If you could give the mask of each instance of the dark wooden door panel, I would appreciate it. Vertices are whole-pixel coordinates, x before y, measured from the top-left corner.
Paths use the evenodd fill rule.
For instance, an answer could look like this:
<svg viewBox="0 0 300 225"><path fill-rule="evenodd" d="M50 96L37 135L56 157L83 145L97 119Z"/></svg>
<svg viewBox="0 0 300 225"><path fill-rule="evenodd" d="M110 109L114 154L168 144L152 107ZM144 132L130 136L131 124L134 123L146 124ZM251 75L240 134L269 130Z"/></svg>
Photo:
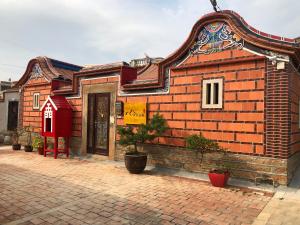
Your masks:
<svg viewBox="0 0 300 225"><path fill-rule="evenodd" d="M8 115L7 130L15 130L17 128L18 124L18 101L10 101L8 105Z"/></svg>
<svg viewBox="0 0 300 225"><path fill-rule="evenodd" d="M88 153L99 154L104 155L108 155L109 143L109 130L110 108L110 93L104 93L102 94L91 94L89 95L88 126Z"/></svg>
<svg viewBox="0 0 300 225"><path fill-rule="evenodd" d="M87 149L87 153L93 153L94 143L94 134L93 136L94 130L94 116L95 100L95 96L94 94L90 94L88 97L88 125L87 123L88 131L88 138L87 142L88 144Z"/></svg>

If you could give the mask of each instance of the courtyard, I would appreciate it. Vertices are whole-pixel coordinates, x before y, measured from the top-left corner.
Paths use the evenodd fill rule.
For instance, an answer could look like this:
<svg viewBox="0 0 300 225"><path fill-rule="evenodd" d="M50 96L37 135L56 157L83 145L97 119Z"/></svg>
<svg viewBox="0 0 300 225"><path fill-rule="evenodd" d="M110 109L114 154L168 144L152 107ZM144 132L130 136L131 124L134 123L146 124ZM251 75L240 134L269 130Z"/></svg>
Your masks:
<svg viewBox="0 0 300 225"><path fill-rule="evenodd" d="M245 189L230 187L225 189L211 187L208 183L195 180L168 176L155 175L148 171L140 175L133 175L128 173L121 163L103 160L85 160L60 158L55 160L51 157L44 158L36 153L26 153L22 151L13 151L1 148L0 153L0 224L20 224L24 225L41 224L191 224L251 224L270 200L270 195Z"/></svg>

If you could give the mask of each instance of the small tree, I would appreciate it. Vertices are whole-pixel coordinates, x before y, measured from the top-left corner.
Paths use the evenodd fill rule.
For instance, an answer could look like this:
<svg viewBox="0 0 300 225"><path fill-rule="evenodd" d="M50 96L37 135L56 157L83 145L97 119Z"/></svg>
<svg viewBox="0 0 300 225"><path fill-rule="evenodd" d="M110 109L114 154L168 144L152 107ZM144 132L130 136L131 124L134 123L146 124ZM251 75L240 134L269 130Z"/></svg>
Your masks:
<svg viewBox="0 0 300 225"><path fill-rule="evenodd" d="M138 153L138 152L137 148L138 144L143 144L149 141L151 142L152 141L157 137L161 136L168 128L166 121L163 117L163 116L157 113L153 117L149 122L150 123L140 125L136 127L132 126L118 126L117 130L120 137L119 143L124 146L134 146L133 153Z"/></svg>
<svg viewBox="0 0 300 225"><path fill-rule="evenodd" d="M187 148L195 151L197 155L197 157L200 152L201 157L200 162L201 164L205 153L213 152L218 151L223 151L223 149L215 142L206 138L201 133L198 135L191 135L187 137L186 136L186 140Z"/></svg>
<svg viewBox="0 0 300 225"><path fill-rule="evenodd" d="M26 126L28 127L24 127L24 131L26 134L26 140L27 146L31 146L32 144L32 127L30 126Z"/></svg>
<svg viewBox="0 0 300 225"><path fill-rule="evenodd" d="M14 129L13 133L12 134L12 142L14 145L18 145L19 143L19 139L23 132L23 129L18 127L19 128Z"/></svg>

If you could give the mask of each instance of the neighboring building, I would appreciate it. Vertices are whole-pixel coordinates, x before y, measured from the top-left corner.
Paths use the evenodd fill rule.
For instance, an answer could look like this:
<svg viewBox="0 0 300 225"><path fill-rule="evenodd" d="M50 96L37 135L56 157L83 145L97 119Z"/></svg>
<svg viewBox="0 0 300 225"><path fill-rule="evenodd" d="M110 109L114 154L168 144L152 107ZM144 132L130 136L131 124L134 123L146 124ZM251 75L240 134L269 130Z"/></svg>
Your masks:
<svg viewBox="0 0 300 225"><path fill-rule="evenodd" d="M19 89L17 88L12 88L13 83L12 82L0 81L0 90L1 88L0 95L0 131L11 131L17 128L18 124L18 119L19 113L18 115L19 99Z"/></svg>
<svg viewBox="0 0 300 225"><path fill-rule="evenodd" d="M282 184L287 184L300 162L300 119L299 115L300 99L300 47L296 39L284 38L259 31L247 24L237 13L230 11L223 11L204 15L195 25L185 43L177 50L166 58L133 60L130 64L124 62L86 67L81 67L46 58L39 57L30 61L25 73L17 84L21 88L23 97L22 116L24 126L31 125L39 132L41 125L39 108L48 95L65 95L73 108L73 134L71 152L83 155L90 153L106 155L111 159L122 160L123 148L117 145L116 125L123 125L123 118L116 115L116 102L146 102L149 118L158 111L166 118L170 128L163 137L158 138L156 145L148 145L146 149L150 155L152 164L169 167L182 168L193 171L199 171L199 159L184 148L185 144L184 136L202 132L207 138L215 140L223 147L232 152L229 159L234 165L233 176L253 179L257 174L266 173Z"/></svg>
<svg viewBox="0 0 300 225"><path fill-rule="evenodd" d="M0 81L0 92L2 92L3 91L11 88L13 84L11 81Z"/></svg>

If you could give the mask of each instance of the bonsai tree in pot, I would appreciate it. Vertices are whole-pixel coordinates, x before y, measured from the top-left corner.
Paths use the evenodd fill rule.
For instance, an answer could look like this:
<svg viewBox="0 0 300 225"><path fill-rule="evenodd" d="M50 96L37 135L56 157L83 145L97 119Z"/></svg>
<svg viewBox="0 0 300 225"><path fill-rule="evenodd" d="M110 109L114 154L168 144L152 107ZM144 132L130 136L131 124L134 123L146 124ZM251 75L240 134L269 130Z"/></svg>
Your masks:
<svg viewBox="0 0 300 225"><path fill-rule="evenodd" d="M24 145L24 148L25 152L31 152L33 151L32 140L32 129L29 125L28 127L24 127L24 131L26 134L26 145Z"/></svg>
<svg viewBox="0 0 300 225"><path fill-rule="evenodd" d="M125 155L125 163L127 170L131 173L137 174L143 172L146 166L147 162L147 154L142 152L138 152L138 145L142 146L147 142L151 142L157 137L161 136L168 128L166 121L161 114L155 114L151 120L146 124L142 124L136 127L130 126L118 126L118 133L120 137L119 143L122 145L127 147L127 151ZM129 151L128 149L129 146Z"/></svg>
<svg viewBox="0 0 300 225"><path fill-rule="evenodd" d="M196 152L198 158L200 153L200 163L201 165L205 154L207 153L218 152L222 152L222 155L226 153L225 149L222 148L215 142L206 138L200 133L199 135L191 135L186 138L186 140L187 148ZM218 187L222 187L226 186L228 180L230 175L228 169L225 165L228 165L221 161L217 164L222 165L217 168L218 169L213 169L209 171L208 175L212 185Z"/></svg>
<svg viewBox="0 0 300 225"><path fill-rule="evenodd" d="M21 144L19 142L19 138L21 135L23 131L21 128L17 128L13 131L12 136L12 149L15 150L20 150L21 148Z"/></svg>
<svg viewBox="0 0 300 225"><path fill-rule="evenodd" d="M39 155L43 155L44 153L44 145L43 138L39 135L38 135L34 137L33 140L32 145L34 149L37 149Z"/></svg>

